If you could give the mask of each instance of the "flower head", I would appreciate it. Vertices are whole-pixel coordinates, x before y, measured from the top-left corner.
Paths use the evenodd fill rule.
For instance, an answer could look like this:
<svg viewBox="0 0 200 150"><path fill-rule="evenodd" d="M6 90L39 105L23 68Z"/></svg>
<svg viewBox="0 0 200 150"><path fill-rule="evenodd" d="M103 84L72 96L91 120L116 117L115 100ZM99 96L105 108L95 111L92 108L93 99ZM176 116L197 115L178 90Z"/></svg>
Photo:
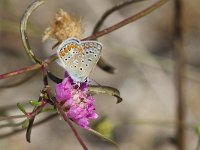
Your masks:
<svg viewBox="0 0 200 150"><path fill-rule="evenodd" d="M59 103L63 104L63 105L66 109L65 115L79 125L84 128L87 128L89 124L89 119L95 119L99 116L95 113L94 99L92 96L88 95L88 82L80 83L80 86L77 86L73 81L67 74L66 76L61 83L57 84L56 87L55 92L56 90L56 98Z"/></svg>
<svg viewBox="0 0 200 150"><path fill-rule="evenodd" d="M66 12L61 9L56 14L52 22L50 27L46 28L44 35L42 39L44 41L51 37L58 40L58 41L62 41L70 37L73 37L80 38L80 36L82 33L82 31L81 22L79 21L75 18L71 16Z"/></svg>

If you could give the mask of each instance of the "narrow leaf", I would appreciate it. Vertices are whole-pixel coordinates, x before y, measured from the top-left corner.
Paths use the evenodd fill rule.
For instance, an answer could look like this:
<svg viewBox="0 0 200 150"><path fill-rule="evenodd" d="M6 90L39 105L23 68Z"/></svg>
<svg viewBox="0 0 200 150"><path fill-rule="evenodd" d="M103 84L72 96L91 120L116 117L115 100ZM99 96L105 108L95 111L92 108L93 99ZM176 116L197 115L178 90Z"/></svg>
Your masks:
<svg viewBox="0 0 200 150"><path fill-rule="evenodd" d="M38 101L38 100L32 100L28 102L31 104L31 105L36 107L41 105L43 103Z"/></svg>
<svg viewBox="0 0 200 150"><path fill-rule="evenodd" d="M29 121L28 119L25 119L21 125L23 129L28 127Z"/></svg>
<svg viewBox="0 0 200 150"><path fill-rule="evenodd" d="M17 102L17 107L26 115L27 115L27 111L26 113L25 109L22 104L18 103Z"/></svg>
<svg viewBox="0 0 200 150"><path fill-rule="evenodd" d="M110 139L109 139L100 133L90 128L87 128L88 132L89 131L93 134L99 137L108 142L112 144L117 148L115 149L119 149L119 147L117 143Z"/></svg>
<svg viewBox="0 0 200 150"><path fill-rule="evenodd" d="M92 85L90 85L89 88L89 92L92 94L107 94L113 96L115 96L117 99L117 103L118 103L122 102L122 98L120 97L120 93L117 89L107 86Z"/></svg>

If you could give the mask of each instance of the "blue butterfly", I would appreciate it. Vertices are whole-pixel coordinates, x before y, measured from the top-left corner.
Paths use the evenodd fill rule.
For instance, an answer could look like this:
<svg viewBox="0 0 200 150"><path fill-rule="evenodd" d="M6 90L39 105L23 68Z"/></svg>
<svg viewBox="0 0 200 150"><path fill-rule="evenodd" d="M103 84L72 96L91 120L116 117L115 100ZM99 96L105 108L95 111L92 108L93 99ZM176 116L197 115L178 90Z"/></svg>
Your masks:
<svg viewBox="0 0 200 150"><path fill-rule="evenodd" d="M59 46L57 50L57 54L60 61L60 63L59 64L68 72L69 76L73 79L75 83L79 83L84 82L88 79L87 78L94 67L97 63L100 57L102 49L102 44L96 41L81 41L75 38L71 38L64 40Z"/></svg>

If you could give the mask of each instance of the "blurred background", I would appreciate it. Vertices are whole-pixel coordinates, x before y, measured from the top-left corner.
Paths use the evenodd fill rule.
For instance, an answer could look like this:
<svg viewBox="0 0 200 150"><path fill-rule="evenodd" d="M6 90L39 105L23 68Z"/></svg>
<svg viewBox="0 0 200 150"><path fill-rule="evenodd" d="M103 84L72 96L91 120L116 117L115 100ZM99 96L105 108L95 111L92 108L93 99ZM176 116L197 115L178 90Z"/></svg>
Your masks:
<svg viewBox="0 0 200 150"><path fill-rule="evenodd" d="M95 95L96 103L95 101L96 110L99 115L99 120L90 123L94 128L103 122L109 124L109 133L112 138L119 143L121 150L133 149L136 150L176 150L175 140L176 130L176 108L177 100L175 84L175 61L173 45L173 17L174 13L173 0L169 0L166 4L150 14L128 25L98 39L103 45L102 57L108 63L118 69L118 74L110 74L97 67L91 74L91 78L100 84L118 88L124 101L117 105L115 98L107 95ZM191 1L183 0L183 29L184 41L183 45L187 61L185 76L184 97L186 101L186 149L191 150L195 150L198 142L198 138L194 127L199 123L200 111L199 106L200 92L200 51L200 21L199 19L200 13L199 9L200 1L196 0ZM92 32L93 28L104 12L123 0L60 0L58 1L48 0L34 12L29 19L28 30L28 35L32 49L37 56L43 59L56 52L51 48L56 41L52 39L42 42L42 36L45 28L49 26L56 12L60 9L62 9L82 22L84 33L81 38L89 36ZM24 50L20 36L20 20L28 5L34 1L28 0L0 0L0 74L15 70L32 64ZM64 150L68 149L81 150L82 148L74 136L68 125L57 117L50 121L34 128L32 132L32 141L30 144L25 141L25 131L15 135L0 139L0 150L15 150L16 148L22 150ZM16 107L16 102L22 102L26 103L30 100L38 99L39 93L43 86L41 72L39 71L34 71L6 79L0 80L0 109L1 115L17 115L22 113ZM156 2L155 0L146 0L140 2L134 3L112 14L105 22L102 29L110 26L140 11ZM77 128L89 148L93 150L100 150L104 149L108 150L115 149L112 145L107 143L78 127ZM59 77L63 77L64 70L54 62L50 66L50 70ZM21 127L3 127L4 122L0 122L0 133L2 134ZM14 86L9 86L18 83L25 79L29 80L22 84ZM33 109L26 107L30 111ZM43 113L41 117L46 116Z"/></svg>

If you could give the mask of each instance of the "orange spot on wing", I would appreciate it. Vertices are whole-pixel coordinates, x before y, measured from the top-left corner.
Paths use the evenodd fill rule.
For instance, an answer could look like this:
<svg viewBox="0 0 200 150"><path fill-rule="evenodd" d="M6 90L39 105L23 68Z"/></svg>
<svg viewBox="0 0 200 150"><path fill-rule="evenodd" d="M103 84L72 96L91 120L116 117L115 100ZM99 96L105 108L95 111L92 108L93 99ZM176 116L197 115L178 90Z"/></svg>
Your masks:
<svg viewBox="0 0 200 150"><path fill-rule="evenodd" d="M60 54L59 52L60 56L65 56L65 52L60 52Z"/></svg>
<svg viewBox="0 0 200 150"><path fill-rule="evenodd" d="M71 48L75 48L75 45L73 44L71 44Z"/></svg>
<svg viewBox="0 0 200 150"><path fill-rule="evenodd" d="M82 51L82 48L80 46L76 49L80 52Z"/></svg>
<svg viewBox="0 0 200 150"><path fill-rule="evenodd" d="M70 50L66 47L64 49L65 54L66 53Z"/></svg>

